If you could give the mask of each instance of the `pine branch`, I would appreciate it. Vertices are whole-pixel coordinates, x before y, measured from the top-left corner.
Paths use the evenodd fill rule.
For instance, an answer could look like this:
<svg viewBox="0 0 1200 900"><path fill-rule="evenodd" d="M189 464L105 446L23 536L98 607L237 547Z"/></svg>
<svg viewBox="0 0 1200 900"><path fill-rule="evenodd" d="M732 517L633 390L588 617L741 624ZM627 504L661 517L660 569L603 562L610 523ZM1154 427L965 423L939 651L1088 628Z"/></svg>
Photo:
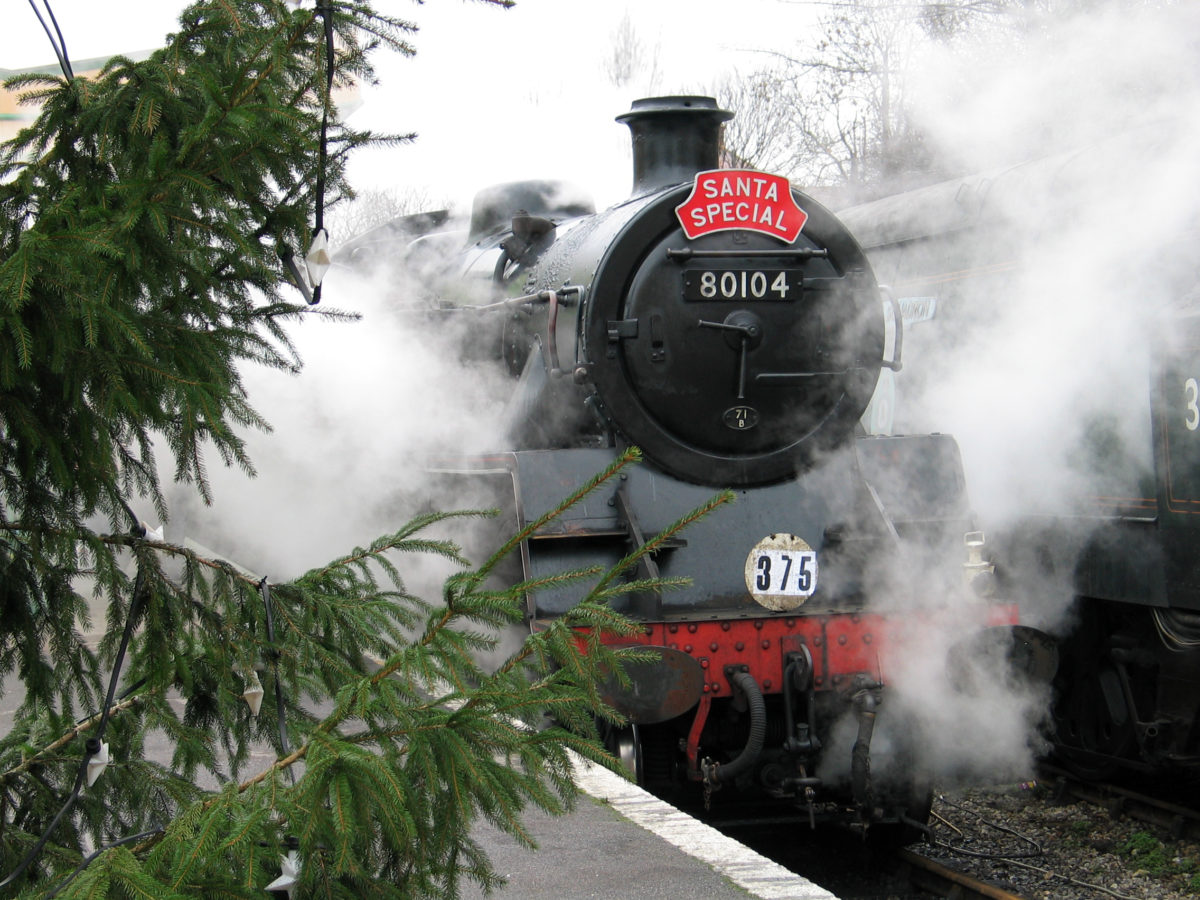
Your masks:
<svg viewBox="0 0 1200 900"><path fill-rule="evenodd" d="M0 775L0 785L26 772L49 756L64 748L80 735L94 728L104 714L103 710L79 723L51 743L25 757L19 765L5 772ZM134 696L108 707L107 714L110 719L144 700L142 696Z"/></svg>

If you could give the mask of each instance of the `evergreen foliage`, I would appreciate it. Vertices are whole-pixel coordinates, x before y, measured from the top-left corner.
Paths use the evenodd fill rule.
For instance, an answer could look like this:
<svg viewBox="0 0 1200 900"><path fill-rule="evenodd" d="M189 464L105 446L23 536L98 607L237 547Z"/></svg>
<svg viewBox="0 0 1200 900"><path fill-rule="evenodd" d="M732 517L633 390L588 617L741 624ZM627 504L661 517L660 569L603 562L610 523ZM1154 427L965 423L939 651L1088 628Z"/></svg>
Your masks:
<svg viewBox="0 0 1200 900"><path fill-rule="evenodd" d="M238 369L248 363L298 370L286 327L302 314L340 315L289 300L281 258L308 246L326 79L322 13L338 34L335 81L372 78L367 52L379 45L407 54L409 25L356 0L328 0L316 11L279 0L211 0L191 5L165 47L141 63L116 57L95 80L27 76L15 80L45 104L40 118L0 152L0 675L23 699L0 753L0 897L262 897L291 850L300 864L296 896L368 897L454 896L463 877L492 888L499 882L469 830L480 816L529 845L521 810L564 811L574 796L569 750L614 765L595 741L594 715L608 715L595 683L620 665L598 633L628 634L638 626L613 613L607 601L624 591L670 587L618 579L650 546L637 551L611 572L576 570L554 580L579 585L580 603L491 670L475 661L500 630L520 621L528 583L497 588L491 575L538 521L473 569L455 544L428 534L460 514L430 514L285 584L269 584L225 562L161 540L138 523L130 502L145 497L167 518L154 451L169 452L177 477L208 497L204 451L252 472L238 429L268 427L247 398ZM438 599L410 594L402 577L403 553L435 554L457 565ZM352 131L335 125L325 185L334 197L344 192L343 163L353 148L398 138ZM107 605L105 636L98 649L84 643L89 596ZM549 516L555 515L637 459L632 450ZM112 761L91 787L85 777L106 746ZM172 759L149 758L149 739L165 738ZM266 701L257 716L243 697L258 684Z"/></svg>

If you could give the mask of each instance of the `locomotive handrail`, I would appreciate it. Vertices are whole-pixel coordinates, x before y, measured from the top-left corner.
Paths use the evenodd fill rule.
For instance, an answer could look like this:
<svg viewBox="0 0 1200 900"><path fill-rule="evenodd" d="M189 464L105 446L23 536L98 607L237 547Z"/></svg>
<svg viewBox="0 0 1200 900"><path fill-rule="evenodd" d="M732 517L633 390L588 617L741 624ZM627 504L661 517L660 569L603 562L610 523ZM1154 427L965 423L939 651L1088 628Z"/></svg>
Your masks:
<svg viewBox="0 0 1200 900"><path fill-rule="evenodd" d="M581 285L564 285L555 291L548 290L506 299L492 303L481 305L467 305L455 307L458 309L476 311L488 311L519 306L531 305L535 303L547 303L554 302L561 305L574 305L581 302L586 289ZM567 295L574 295L573 299L569 300Z"/></svg>
<svg viewBox="0 0 1200 900"><path fill-rule="evenodd" d="M772 383L784 383L796 379L820 377L834 377L843 376L853 372L868 371L868 366L852 366L841 370L802 372L764 372L756 373L754 377L755 382Z"/></svg>
<svg viewBox="0 0 1200 900"><path fill-rule="evenodd" d="M667 258L679 261L685 261L691 259L716 258L788 258L805 260L816 258L827 259L830 255L828 249L803 248L799 249L757 250L706 250L689 248L677 249L668 248L666 252Z"/></svg>
<svg viewBox="0 0 1200 900"><path fill-rule="evenodd" d="M549 308L547 330L548 371L551 376L562 376L562 371L558 356L557 337L557 319L560 300L557 291L547 291L548 297Z"/></svg>
<svg viewBox="0 0 1200 900"><path fill-rule="evenodd" d="M890 287L883 285L879 285L884 304L890 308L892 315L894 330L892 360L882 360L881 364L895 372L901 371L903 365L901 360L904 334L903 317L899 304L892 295Z"/></svg>

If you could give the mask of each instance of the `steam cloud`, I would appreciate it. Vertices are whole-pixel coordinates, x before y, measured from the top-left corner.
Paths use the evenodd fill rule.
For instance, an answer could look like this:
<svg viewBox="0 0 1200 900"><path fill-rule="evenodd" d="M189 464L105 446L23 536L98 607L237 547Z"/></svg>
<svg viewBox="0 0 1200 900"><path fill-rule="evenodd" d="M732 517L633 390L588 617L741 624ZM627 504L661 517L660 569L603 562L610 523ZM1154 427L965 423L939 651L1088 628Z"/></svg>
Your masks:
<svg viewBox="0 0 1200 900"><path fill-rule="evenodd" d="M335 266L325 281L325 304L363 315L359 322L303 321L292 333L305 369L299 377L257 368L244 373L251 401L275 428L271 434L247 433L248 451L259 473L250 480L239 470L210 468L215 501L210 509L187 496L177 497L167 535L171 541L189 537L250 569L280 582L401 526L419 510L469 508L479 498L429 497L427 468L429 458L496 449L507 390L496 366L462 357L464 318L433 318L413 310L432 284L411 280L393 266L361 272Z"/></svg>
<svg viewBox="0 0 1200 900"><path fill-rule="evenodd" d="M923 95L937 98L925 111L929 128L965 171L983 171L1067 152L1053 178L984 202L1001 205L1017 267L1000 290L976 298L975 329L948 354L947 366L916 404L927 421L956 435L963 447L971 490L980 513L996 522L1018 514L1062 508L1062 499L1085 490L1092 461L1080 456L1082 431L1103 420L1132 457L1149 461L1147 336L1155 314L1179 287L1166 268L1185 228L1195 228L1193 199L1200 173L1193 161L1200 125L1193 111L1200 93L1195 61L1198 12L1192 5L1129 12L1127 3L1072 17L1047 30L1017 59L1004 47L991 59L965 67L949 59L931 68Z"/></svg>
<svg viewBox="0 0 1200 900"><path fill-rule="evenodd" d="M1016 527L1022 516L1044 512L1072 513L1074 497L1153 497L1149 376L1155 318L1195 284L1179 254L1195 238L1200 78L1196 65L1200 12L1193 4L1150 6L1114 3L1046 24L1020 53L1010 46L976 47L969 55L936 58L920 77L915 94L927 98L923 121L936 145L959 170L993 173L975 182L975 201L1006 228L987 231L973 258L1017 262L965 296L962 330L950 334L937 321L915 326L897 387L897 432L944 431L959 439L975 509L989 534ZM988 679L986 665L977 665L970 691L952 690L944 653L959 632L952 618L945 629L924 629L890 661L889 675L897 691L888 702L924 728L927 747L943 776L1011 778L1026 771L1047 700L1043 692ZM1023 620L1058 634L1071 624L1071 586L1065 582L1021 598ZM1010 167L1057 154L1050 176L1021 184Z"/></svg>

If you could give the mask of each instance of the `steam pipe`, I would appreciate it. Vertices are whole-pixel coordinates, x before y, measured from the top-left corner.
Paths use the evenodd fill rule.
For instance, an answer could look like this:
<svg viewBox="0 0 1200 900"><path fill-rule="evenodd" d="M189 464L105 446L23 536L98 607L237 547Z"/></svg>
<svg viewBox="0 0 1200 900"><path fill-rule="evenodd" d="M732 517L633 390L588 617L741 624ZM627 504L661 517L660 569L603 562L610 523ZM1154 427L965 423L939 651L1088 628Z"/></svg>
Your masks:
<svg viewBox="0 0 1200 900"><path fill-rule="evenodd" d="M873 803L870 770L870 748L876 716L876 711L879 701L874 691L869 688L864 688L856 693L853 698L858 724L858 735L852 751L851 770L851 780L854 799L860 810L869 810Z"/></svg>
<svg viewBox="0 0 1200 900"><path fill-rule="evenodd" d="M556 291L545 291L513 297L482 305L459 306L443 307L455 311L473 312L488 311L525 306L531 306L537 303L547 303L554 299L559 306L571 306L580 301L585 291L584 286L565 284ZM573 300L568 295L575 295Z"/></svg>
<svg viewBox="0 0 1200 900"><path fill-rule="evenodd" d="M729 782L753 765L761 752L764 742L766 730L765 702L758 684L748 672L737 672L731 679L732 684L743 692L748 702L750 718L750 735L744 748L736 758L727 764L712 768L710 772L718 782Z"/></svg>

